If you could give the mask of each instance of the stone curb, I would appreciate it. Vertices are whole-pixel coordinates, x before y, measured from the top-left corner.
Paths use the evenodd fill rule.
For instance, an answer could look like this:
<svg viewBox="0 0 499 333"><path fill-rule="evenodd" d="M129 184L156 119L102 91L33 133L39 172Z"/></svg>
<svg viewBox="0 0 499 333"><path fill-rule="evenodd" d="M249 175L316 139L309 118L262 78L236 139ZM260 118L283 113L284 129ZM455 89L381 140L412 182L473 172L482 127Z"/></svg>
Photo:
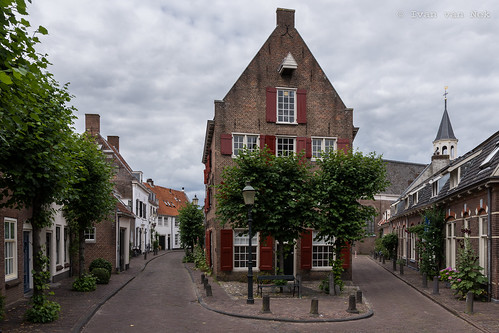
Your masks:
<svg viewBox="0 0 499 333"><path fill-rule="evenodd" d="M143 267L133 276L131 277L123 284L102 299L97 303L94 306L90 311L74 325L71 331L73 333L77 333L81 332L83 328L90 320L101 307L103 305L110 299L137 277L147 266L150 262L158 258L171 253L175 252L175 250L170 250L152 257L144 263Z"/></svg>
<svg viewBox="0 0 499 333"><path fill-rule="evenodd" d="M469 319L462 316L459 312L452 308L444 304L433 298L429 295L423 292L413 285L398 275L388 268L384 266L379 264L377 260L375 260L370 256L366 256L371 260L378 264L381 267L412 288L420 293L452 314L461 319L481 331L485 333L491 333L491 332Z"/></svg>
<svg viewBox="0 0 499 333"><path fill-rule="evenodd" d="M194 287L198 301L202 306L208 310L224 315L241 318L248 319L258 320L275 321L281 322L304 323L319 323L342 322L353 321L365 319L370 317L374 315L374 311L373 311L368 304L369 310L367 313L357 316L348 318L326 319L304 319L282 318L264 316L250 315L245 315L219 310L211 307L204 302L202 295L200 295L192 274L192 272L184 263L184 267L188 272ZM365 303L369 304L365 298L364 296Z"/></svg>

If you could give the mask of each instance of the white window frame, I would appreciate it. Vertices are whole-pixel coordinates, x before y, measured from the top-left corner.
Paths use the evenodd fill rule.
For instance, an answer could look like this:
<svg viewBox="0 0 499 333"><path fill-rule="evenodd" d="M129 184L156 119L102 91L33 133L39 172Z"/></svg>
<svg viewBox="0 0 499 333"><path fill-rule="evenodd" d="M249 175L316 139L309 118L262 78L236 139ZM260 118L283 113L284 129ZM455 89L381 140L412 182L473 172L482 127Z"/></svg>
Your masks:
<svg viewBox="0 0 499 333"><path fill-rule="evenodd" d="M450 173L449 188L450 189L457 187L460 181L460 169L462 168L456 168L456 169L451 171Z"/></svg>
<svg viewBox="0 0 499 333"><path fill-rule="evenodd" d="M276 146L275 148L276 156L288 156L292 155L290 153L295 154L296 154L296 137L282 136L277 136L276 139ZM293 144L293 150L284 150L288 153L284 155L279 153L284 151L283 150L279 150L279 140L292 140ZM285 144L288 145L289 145L289 143ZM283 145L284 143L280 144Z"/></svg>
<svg viewBox="0 0 499 333"><path fill-rule="evenodd" d="M13 280L18 278L18 268L17 247L18 243L17 234L17 220L15 219L4 217L4 242L5 276L5 281Z"/></svg>
<svg viewBox="0 0 499 333"><path fill-rule="evenodd" d="M276 95L276 123L279 124L297 124L297 95L296 93L297 89L295 88L291 88L277 87L276 90L277 90ZM294 102L293 103L293 110L289 109L283 110L282 109L283 113L280 117L279 113L280 111L280 104L285 104L282 102L280 103L279 99L281 91L283 93L287 92L291 92L293 95ZM293 116L293 121L289 121L290 116L291 112L293 113L292 118ZM287 117L288 119L286 122L283 117ZM287 111L288 115L283 114ZM282 120L279 119L282 117Z"/></svg>
<svg viewBox="0 0 499 333"><path fill-rule="evenodd" d="M247 234L247 230L241 229L235 229L233 233L233 259L232 259L234 271L247 271L248 269L247 265L248 253L249 235ZM252 247L253 249L252 254L254 258L253 263L253 271L259 271L259 240L259 233L253 234L252 243ZM238 255L243 256L243 260L239 258Z"/></svg>
<svg viewBox="0 0 499 333"><path fill-rule="evenodd" d="M451 221L446 223L446 258L446 266L448 267L455 268L456 266L456 238L455 233L456 223L455 221Z"/></svg>
<svg viewBox="0 0 499 333"><path fill-rule="evenodd" d="M86 230L84 232L85 243L96 243L96 227L91 227L93 228L89 228ZM92 230L92 232L89 231Z"/></svg>
<svg viewBox="0 0 499 333"><path fill-rule="evenodd" d="M487 216L480 216L478 220L479 220L479 265L483 268L482 273L487 276L488 269L487 265L488 261L488 243L487 239L488 235L488 220Z"/></svg>
<svg viewBox="0 0 499 333"><path fill-rule="evenodd" d="M326 150L326 141L333 141L332 148L333 146L333 151L337 150L337 138L331 137L311 137L312 143L312 156L311 160L314 161L320 159L321 159L321 153L323 152L327 153L331 150ZM315 148L317 147L316 142L320 140L320 149L318 150ZM332 146L327 146L330 147Z"/></svg>
<svg viewBox="0 0 499 333"><path fill-rule="evenodd" d="M253 151L260 147L260 138L259 134L243 133L232 133L232 157L234 158L238 156L239 155L239 151L244 149L245 148L252 152ZM243 138L242 145L243 146L235 148L236 142L235 137L241 137ZM256 138L256 142L255 146L252 147L248 146L248 140L249 136L251 138Z"/></svg>
<svg viewBox="0 0 499 333"><path fill-rule="evenodd" d="M314 230L312 233L312 270L331 270L332 266L330 264L330 260L334 260L334 249L333 245L334 239L327 242L323 239L324 240L315 240L318 233L319 232ZM327 261L327 265L323 264Z"/></svg>
<svg viewBox="0 0 499 333"><path fill-rule="evenodd" d="M62 233L61 235L62 226L60 225L56 225L55 230L55 238L56 248L56 252L55 257L56 255L56 265L60 265L61 263L61 257L62 251L61 253L62 244L61 239L62 241Z"/></svg>

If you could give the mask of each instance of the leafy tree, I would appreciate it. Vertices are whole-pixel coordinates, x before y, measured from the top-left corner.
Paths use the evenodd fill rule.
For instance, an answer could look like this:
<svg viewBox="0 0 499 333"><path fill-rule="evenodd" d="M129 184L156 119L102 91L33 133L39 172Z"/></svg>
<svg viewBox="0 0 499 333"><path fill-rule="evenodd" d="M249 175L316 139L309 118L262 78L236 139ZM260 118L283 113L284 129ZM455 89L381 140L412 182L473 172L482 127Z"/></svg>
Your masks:
<svg viewBox="0 0 499 333"><path fill-rule="evenodd" d="M178 215L179 223L180 239L182 244L189 249L193 254L194 246L200 241L202 241L204 234L204 216L201 210L195 204L187 202L186 205L179 209L179 217Z"/></svg>
<svg viewBox="0 0 499 333"><path fill-rule="evenodd" d="M27 16L25 0L2 0L0 10L0 152L0 206L20 209L32 208L32 216L30 221L33 233L33 248L34 254L33 269L35 274L42 272L44 264L41 259L41 228L51 225L53 212L49 205L55 202L60 202L71 180L71 167L70 150L72 139L73 108L66 105L71 99L66 86L61 87L46 70L49 63L45 57L36 53L34 46L39 42L37 35L32 36L28 33L29 23L23 16ZM35 287L32 299L35 307L43 309L46 299L41 297L46 289ZM40 26L36 33L47 34L47 30Z"/></svg>
<svg viewBox="0 0 499 333"><path fill-rule="evenodd" d="M478 261L479 257L475 254L468 236L464 238L464 242L460 242L460 247L458 255L457 269L451 281L451 288L456 290L456 293L465 298L468 292L473 292L473 294L479 296L485 293L484 285L487 283L487 279L482 272L483 268L479 266Z"/></svg>
<svg viewBox="0 0 499 333"><path fill-rule="evenodd" d="M445 214L443 210L433 207L424 212L421 217L422 220L420 224L408 228L408 232L416 234L418 239L416 246L416 250L418 254L421 273L426 273L431 278L438 275L441 267L443 267L444 257L444 238Z"/></svg>
<svg viewBox="0 0 499 333"><path fill-rule="evenodd" d="M376 215L375 207L360 205L359 199L374 200L374 195L383 191L388 184L385 165L381 157L372 153L365 155L359 152L349 151L345 153L341 151L331 151L322 155L322 159L318 161L319 170L316 172L314 194L317 204L317 218L314 226L318 233L317 238L333 243L336 258L340 257L341 249L345 244L362 239L365 233L366 221Z"/></svg>
<svg viewBox="0 0 499 333"><path fill-rule="evenodd" d="M252 211L253 222L252 227L252 233L260 232L260 237L262 241L268 236L274 237L278 243L279 263L282 272L284 268L284 243L291 247L305 227L305 221L309 221L314 218L313 201L310 197L311 175L309 167L301 155L281 156L275 157L267 148L251 152L246 150L235 160L236 165L225 169L222 176L224 181L217 187L216 197L217 201L217 215L223 224L232 223L235 228L247 228L247 209L244 203L242 192L246 181L250 182L252 187L256 189L255 202Z"/></svg>
<svg viewBox="0 0 499 333"><path fill-rule="evenodd" d="M381 238L381 242L383 246L386 250L391 258L394 259L396 258L397 249L398 245L398 237L395 233L391 233L386 235L385 235Z"/></svg>
<svg viewBox="0 0 499 333"><path fill-rule="evenodd" d="M113 194L114 184L111 182L114 175L114 170L111 164L106 158L105 154L99 149L93 138L85 134L75 136L72 158L74 172L72 185L68 192L64 201L63 211L69 225L71 232L75 235L79 245L79 278L83 277L85 270L85 240L84 236L85 230L92 228L95 224L109 218L116 204L116 200Z"/></svg>

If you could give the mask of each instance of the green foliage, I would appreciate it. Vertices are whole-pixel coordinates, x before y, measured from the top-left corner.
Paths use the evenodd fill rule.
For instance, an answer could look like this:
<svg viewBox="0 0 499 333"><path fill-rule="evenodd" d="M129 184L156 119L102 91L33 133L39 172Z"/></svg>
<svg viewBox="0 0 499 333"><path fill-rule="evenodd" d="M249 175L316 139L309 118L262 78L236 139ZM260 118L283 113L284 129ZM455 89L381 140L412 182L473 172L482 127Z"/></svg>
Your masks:
<svg viewBox="0 0 499 333"><path fill-rule="evenodd" d="M182 260L183 263L193 263L194 261L194 253L192 252L186 251L186 252Z"/></svg>
<svg viewBox="0 0 499 333"><path fill-rule="evenodd" d="M440 270L438 278L440 280L438 281L452 283L456 278L456 276L457 270L450 268L452 267L447 267L447 268Z"/></svg>
<svg viewBox="0 0 499 333"><path fill-rule="evenodd" d="M342 279L342 274L344 270L343 267L343 260L341 257L337 256L336 260L331 260L332 269L332 273L334 278L334 284L340 287L340 291L343 290L344 286L344 282Z"/></svg>
<svg viewBox="0 0 499 333"><path fill-rule="evenodd" d="M456 290L459 295L464 298L468 292L473 292L474 295L479 296L485 293L483 285L487 283L487 279L481 272L483 268L478 265L478 257L475 253L468 238L466 236L463 243L459 244L461 245L458 254L458 261L455 274L453 276L451 284L451 288Z"/></svg>
<svg viewBox="0 0 499 333"><path fill-rule="evenodd" d="M179 214L178 218L179 222L180 240L184 247L189 247L192 253L195 245L199 242L202 242L204 234L204 216L202 210L199 209L197 205L187 202L186 205L179 209Z"/></svg>
<svg viewBox="0 0 499 333"><path fill-rule="evenodd" d="M207 265L206 260L204 249L199 245L198 244L195 248L193 257L193 261L195 265L196 268L200 269L200 270L208 273L211 274L211 268Z"/></svg>
<svg viewBox="0 0 499 333"><path fill-rule="evenodd" d="M91 274L96 277L96 283L99 284L108 284L110 279L111 274L110 273L106 268L100 268L98 267L91 270Z"/></svg>
<svg viewBox="0 0 499 333"><path fill-rule="evenodd" d="M388 257L395 258L398 244L398 237L395 233L391 233L391 234L384 235L381 240L382 245L383 247L386 251L386 257Z"/></svg>
<svg viewBox="0 0 499 333"><path fill-rule="evenodd" d="M49 258L44 255L43 251L39 251L35 258L41 265L41 270L39 271L32 270L33 278L33 283L35 291L30 301L31 306L27 311L26 315L28 321L38 323L52 322L58 318L60 310L60 305L57 303L47 299L47 295L53 295L53 292L47 292L49 288L48 282L50 279L50 271L48 270L49 262Z"/></svg>
<svg viewBox="0 0 499 333"><path fill-rule="evenodd" d="M375 240L375 244L374 249L377 254L380 254L380 252L383 256L388 257L389 253L387 249L385 247L383 243L383 238L376 238Z"/></svg>
<svg viewBox="0 0 499 333"><path fill-rule="evenodd" d="M438 275L444 259L444 236L443 232L445 224L445 218L443 210L434 207L425 211L422 216L422 223L406 229L410 233L415 233L418 239L416 243L416 248L419 258L419 265L421 273L427 273L427 276L432 277Z"/></svg>
<svg viewBox="0 0 499 333"><path fill-rule="evenodd" d="M0 321L3 321L5 313L5 297L4 295L0 295Z"/></svg>
<svg viewBox="0 0 499 333"><path fill-rule="evenodd" d="M247 180L256 191L255 202L252 208L252 234L259 232L262 240L270 235L276 239L279 245L280 263L284 252L283 244L287 243L292 246L306 226L304 221L311 222L315 217L314 202L310 195L311 185L311 177L310 166L305 160L303 155L276 156L266 149L251 151L246 150L239 154L235 161L236 165L225 168L222 176L223 180L221 184L217 186L216 196L217 202L217 215L222 224L233 223L234 227L247 229L248 210L244 203L242 192Z"/></svg>
<svg viewBox="0 0 499 333"><path fill-rule="evenodd" d="M110 276L112 273L112 263L107 260L102 258L98 258L94 260L93 260L90 265L89 268L90 271L92 271L96 268L103 268L107 270Z"/></svg>
<svg viewBox="0 0 499 333"><path fill-rule="evenodd" d="M322 279L319 285L319 289L325 293L328 294L330 293L329 286L329 277L326 276L324 279Z"/></svg>
<svg viewBox="0 0 499 333"><path fill-rule="evenodd" d="M26 318L29 322L36 323L46 323L54 321L59 318L59 314L61 309L59 304L53 301L47 300L40 304L35 304L30 308L26 312Z"/></svg>
<svg viewBox="0 0 499 333"><path fill-rule="evenodd" d="M80 277L76 278L72 286L74 291L87 292L96 290L97 278L91 274L84 274Z"/></svg>

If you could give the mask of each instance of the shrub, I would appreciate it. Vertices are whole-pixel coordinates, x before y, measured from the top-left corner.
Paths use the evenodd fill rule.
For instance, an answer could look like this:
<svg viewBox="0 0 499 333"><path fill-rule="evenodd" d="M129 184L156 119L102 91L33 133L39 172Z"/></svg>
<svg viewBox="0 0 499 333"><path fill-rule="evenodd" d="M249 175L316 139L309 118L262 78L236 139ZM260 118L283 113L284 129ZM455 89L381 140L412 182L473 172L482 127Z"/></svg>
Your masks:
<svg viewBox="0 0 499 333"><path fill-rule="evenodd" d="M110 276L112 273L112 265L109 261L102 258L98 258L94 260L93 260L89 267L89 271L91 272L96 268L104 268L107 270L108 270Z"/></svg>
<svg viewBox="0 0 499 333"><path fill-rule="evenodd" d="M57 303L46 299L43 303L39 304L33 304L31 308L26 311L26 318L29 322L36 323L46 323L51 322L58 319L60 310L60 305Z"/></svg>
<svg viewBox="0 0 499 333"><path fill-rule="evenodd" d="M110 275L109 271L105 268L101 268L97 267L99 268L94 268L91 272L91 274L95 276L97 280L97 284L108 284L110 279Z"/></svg>
<svg viewBox="0 0 499 333"><path fill-rule="evenodd" d="M94 291L96 288L96 284L97 278L91 274L86 274L81 277L82 278L77 278L73 283L73 290L77 291L84 292Z"/></svg>
<svg viewBox="0 0 499 333"><path fill-rule="evenodd" d="M459 252L456 274L455 272L453 280L451 284L451 288L456 290L457 295L458 293L463 299L468 292L473 292L474 295L479 296L485 293L483 286L487 281L486 277L481 272L482 269L477 262L479 258L475 255L470 242L466 236Z"/></svg>

